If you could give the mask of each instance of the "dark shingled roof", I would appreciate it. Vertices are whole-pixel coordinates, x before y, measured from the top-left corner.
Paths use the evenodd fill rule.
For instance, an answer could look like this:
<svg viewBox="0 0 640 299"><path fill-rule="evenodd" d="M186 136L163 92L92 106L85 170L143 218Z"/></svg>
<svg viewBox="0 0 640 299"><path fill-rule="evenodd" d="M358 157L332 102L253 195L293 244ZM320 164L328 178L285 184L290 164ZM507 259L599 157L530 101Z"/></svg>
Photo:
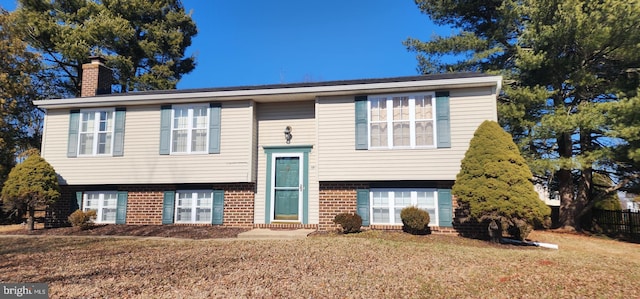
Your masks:
<svg viewBox="0 0 640 299"><path fill-rule="evenodd" d="M366 79L340 80L333 81L313 82L282 84L258 85L210 88L179 89L169 90L136 91L125 93L98 95L95 97L106 96L148 95L165 94L175 94L188 93L211 92L226 91L249 90L273 89L312 87L349 85L360 84L367 84L384 83L418 81L452 79L482 77L488 77L493 75L478 73L464 72L466 73L448 73L398 77Z"/></svg>

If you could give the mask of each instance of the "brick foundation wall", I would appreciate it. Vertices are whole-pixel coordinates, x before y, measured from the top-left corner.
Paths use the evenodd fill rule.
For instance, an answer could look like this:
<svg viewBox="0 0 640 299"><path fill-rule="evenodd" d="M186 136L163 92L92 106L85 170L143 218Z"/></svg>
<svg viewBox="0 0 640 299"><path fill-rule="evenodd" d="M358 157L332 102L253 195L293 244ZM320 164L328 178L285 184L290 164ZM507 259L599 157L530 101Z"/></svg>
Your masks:
<svg viewBox="0 0 640 299"><path fill-rule="evenodd" d="M47 211L45 223L46 227L57 227L69 225L67 218L71 213L76 201L76 191L128 191L126 225L162 225L162 206L165 191L193 189L207 189L224 190L223 226L238 227L245 227L249 228L253 226L255 183L232 183L230 184L212 184L192 186L188 185L129 185L107 186L61 186L62 195L59 201L49 207Z"/></svg>
<svg viewBox="0 0 640 299"><path fill-rule="evenodd" d="M254 219L254 212L255 194L256 186L252 183L239 183L237 184L233 184L217 185L220 189L225 190L225 194L223 216L223 225L233 227L242 227L249 228L253 227Z"/></svg>
<svg viewBox="0 0 640 299"><path fill-rule="evenodd" d="M73 211L72 203L76 203L76 192L82 190L81 188L74 186L61 186L61 195L59 199L53 204L49 205L46 209L45 216L45 228L49 228L69 226L70 225L67 219L68 217Z"/></svg>
<svg viewBox="0 0 640 299"><path fill-rule="evenodd" d="M336 214L343 213L351 213L356 212L357 206L357 189L366 189L370 188L369 183L357 182L353 183L335 182L321 182L319 195L320 205L320 210L318 230L323 231L338 230L340 227L332 222ZM460 223L459 219L462 210L459 206L457 200L453 197L452 202L454 213L453 227L446 227L434 226L430 227L432 233L445 234L459 234L463 235L476 234L487 230L481 224L473 223ZM402 230L402 225L372 225L365 227L362 229L389 230Z"/></svg>
<svg viewBox="0 0 640 299"><path fill-rule="evenodd" d="M357 189L364 189L369 188L368 183L363 183L325 182L321 182L319 188L319 221L318 230L322 231L335 230L340 227L333 222L334 217L340 213L354 213L357 209Z"/></svg>
<svg viewBox="0 0 640 299"><path fill-rule="evenodd" d="M431 232L431 233L444 234L458 234L458 231L451 227L430 226L429 228ZM402 225L371 225L367 228L369 229L376 230L389 230L400 231L404 228L403 227Z"/></svg>
<svg viewBox="0 0 640 299"><path fill-rule="evenodd" d="M313 229L317 230L319 225L315 224L311 224L291 223L272 223L270 224L254 224L253 227L256 228L260 228L276 230L282 230L303 229Z"/></svg>
<svg viewBox="0 0 640 299"><path fill-rule="evenodd" d="M127 209L126 220L126 224L131 225L162 225L162 208L164 193L164 191L171 190L175 190L175 187L170 185L160 186L140 186L134 185L132 186L121 186L121 190L128 191Z"/></svg>

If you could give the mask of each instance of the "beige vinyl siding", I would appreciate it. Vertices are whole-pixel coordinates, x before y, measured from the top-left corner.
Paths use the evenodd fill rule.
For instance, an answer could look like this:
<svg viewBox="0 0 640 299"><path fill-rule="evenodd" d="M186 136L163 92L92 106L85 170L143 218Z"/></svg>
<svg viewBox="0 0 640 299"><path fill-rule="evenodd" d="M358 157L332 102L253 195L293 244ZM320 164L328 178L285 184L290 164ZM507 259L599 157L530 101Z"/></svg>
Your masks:
<svg viewBox="0 0 640 299"><path fill-rule="evenodd" d="M355 106L353 97L322 98L318 100L318 143L320 144L318 157L320 181L407 180L454 180L474 132L483 120L497 120L496 107L496 95L491 87L450 90L450 106L451 148L380 150L355 150Z"/></svg>
<svg viewBox="0 0 640 299"><path fill-rule="evenodd" d="M316 135L315 104L312 100L304 102L268 103L260 103L256 105L256 110L259 140L258 145L258 159L257 190L255 197L254 219L256 223L265 223L265 194L269 191L266 185L267 172L266 167L266 154L262 146L286 146L284 131L287 126L291 126L293 136L289 145L310 145L314 146L309 155L309 188L308 192L309 198L309 223L316 224L320 221L318 212L319 202L318 198L319 188L316 169L317 165Z"/></svg>
<svg viewBox="0 0 640 299"><path fill-rule="evenodd" d="M250 104L251 108L251 117L252 125L251 123L252 129L251 127L252 132L251 147L251 180L256 183L257 177L258 153L259 152L258 147L258 127L256 107L257 103L252 100Z"/></svg>
<svg viewBox="0 0 640 299"><path fill-rule="evenodd" d="M159 155L160 117L160 105L127 107L126 114L124 149L124 157L88 157L66 158L69 121L69 110L51 110L47 112L46 134L42 143L47 147L43 148L44 156L60 175L62 183L75 185L82 184L137 184L247 182L251 180L251 156L252 116L249 101L223 103L221 113L221 154L173 155Z"/></svg>

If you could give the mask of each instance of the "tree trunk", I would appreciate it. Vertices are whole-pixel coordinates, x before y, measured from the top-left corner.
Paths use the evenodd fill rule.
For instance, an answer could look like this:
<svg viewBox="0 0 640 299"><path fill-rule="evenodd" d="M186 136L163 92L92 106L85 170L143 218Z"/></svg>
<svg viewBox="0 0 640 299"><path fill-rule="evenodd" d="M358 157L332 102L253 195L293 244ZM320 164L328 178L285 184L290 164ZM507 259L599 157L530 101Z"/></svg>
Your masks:
<svg viewBox="0 0 640 299"><path fill-rule="evenodd" d="M593 172L592 165L581 165L583 166L577 188L577 193L573 204L575 207L574 213L575 225L575 229L578 231L582 229L582 217L585 213L585 209L592 198L592 192ZM591 151L591 132L587 130L581 130L580 137L580 145L582 153L589 152Z"/></svg>
<svg viewBox="0 0 640 299"><path fill-rule="evenodd" d="M575 220L576 210L574 202L574 189L573 180L570 168L561 168L555 173L558 181L558 187L561 203L559 213L559 226L564 229L574 231L576 226ZM558 152L561 158L571 158L573 153L572 150L572 144L571 135L568 133L560 133L557 138L558 148Z"/></svg>
<svg viewBox="0 0 640 299"><path fill-rule="evenodd" d="M577 188L577 192L576 197L573 203L575 207L574 213L575 225L575 229L578 231L582 229L581 224L581 219L584 214L584 210L588 203L591 198L592 176L592 168L589 167L582 170L581 176Z"/></svg>
<svg viewBox="0 0 640 299"><path fill-rule="evenodd" d="M575 230L575 206L573 200L573 183L570 169L561 169L556 172L556 176L558 180L558 189L561 203L559 213L559 226L564 229L571 230Z"/></svg>
<svg viewBox="0 0 640 299"><path fill-rule="evenodd" d="M35 208L33 207L28 207L28 215L27 226L29 231L33 231L34 229L35 212Z"/></svg>

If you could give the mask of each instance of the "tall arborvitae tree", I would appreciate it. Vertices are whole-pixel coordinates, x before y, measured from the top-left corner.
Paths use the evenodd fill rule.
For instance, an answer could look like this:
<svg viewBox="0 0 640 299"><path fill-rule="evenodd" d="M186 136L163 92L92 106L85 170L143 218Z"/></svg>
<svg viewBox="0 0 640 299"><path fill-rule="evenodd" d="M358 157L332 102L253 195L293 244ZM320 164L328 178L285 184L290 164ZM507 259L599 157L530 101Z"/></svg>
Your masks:
<svg viewBox="0 0 640 299"><path fill-rule="evenodd" d="M4 182L9 172L16 163L17 155L28 148L39 148L41 128L41 113L33 107L32 100L39 98L39 89L36 84L37 78L33 76L41 70L38 55L27 50L27 45L24 41L24 37L16 28L16 16L0 8L0 123L0 185Z"/></svg>
<svg viewBox="0 0 640 299"><path fill-rule="evenodd" d="M524 239L534 226L543 226L550 215L550 208L546 206L534 189L531 172L510 135L503 130L498 123L491 121L485 121L477 129L461 164L461 169L457 176L452 191L463 208L468 208L469 220L479 222L496 221L513 236L520 239Z"/></svg>
<svg viewBox="0 0 640 299"><path fill-rule="evenodd" d="M34 149L27 158L12 169L7 179L4 183L1 193L0 192L5 209L22 212L28 211L28 230L34 230L34 217L36 208L43 208L50 204L54 203L60 196L60 192L56 173L52 166L39 155Z"/></svg>
<svg viewBox="0 0 640 299"><path fill-rule="evenodd" d="M482 71L502 74L505 79L503 93L499 99L499 116L501 125L512 134L535 174L554 184L561 198L560 225L568 229L579 229L580 217L593 199L593 171L606 173L618 162L611 148L620 144L608 136L611 127L600 106L605 103L619 101L638 87L638 77L628 75L637 71L640 64L640 0L499 0L495 1L473 0L416 0L417 5L438 24L449 25L458 31L453 36L436 38L426 43L412 38L405 42L409 50L418 52L420 70L425 73L451 71ZM439 61L445 55L453 55L460 60L452 63Z"/></svg>
<svg viewBox="0 0 640 299"><path fill-rule="evenodd" d="M107 60L107 65L114 70L115 81L114 92L125 92L137 90L174 89L181 77L195 68L195 58L184 54L197 32L196 26L190 15L186 13L180 0L96 0L62 1L20 0L18 8L15 12L23 22L21 26L28 35L28 43L41 54L49 68L55 71L55 76L49 79L56 81L56 85L63 87L66 96L78 96L81 90L82 64L88 62L90 56L104 56Z"/></svg>

